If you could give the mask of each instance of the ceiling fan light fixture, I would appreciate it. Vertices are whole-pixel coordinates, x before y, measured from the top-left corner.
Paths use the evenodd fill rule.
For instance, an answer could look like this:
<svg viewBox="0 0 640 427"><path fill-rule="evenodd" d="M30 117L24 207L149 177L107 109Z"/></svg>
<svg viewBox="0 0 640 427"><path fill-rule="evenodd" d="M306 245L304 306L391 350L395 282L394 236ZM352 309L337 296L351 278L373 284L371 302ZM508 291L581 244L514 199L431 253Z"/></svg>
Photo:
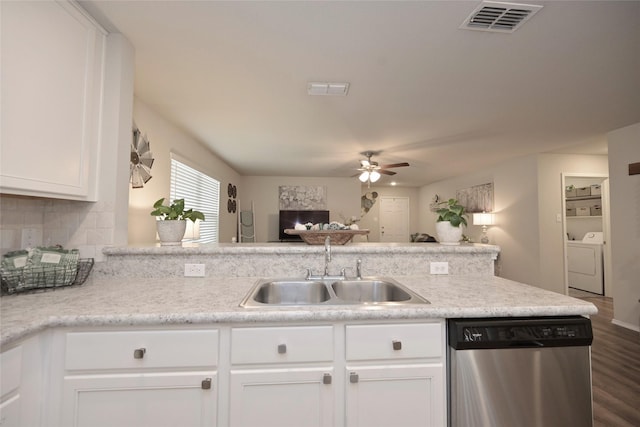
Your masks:
<svg viewBox="0 0 640 427"><path fill-rule="evenodd" d="M367 171L363 171L359 176L359 180L363 183L367 182L369 180L370 176L369 172Z"/></svg>
<svg viewBox="0 0 640 427"><path fill-rule="evenodd" d="M381 174L374 170L369 173L369 179L371 182L375 182L379 180L381 176Z"/></svg>

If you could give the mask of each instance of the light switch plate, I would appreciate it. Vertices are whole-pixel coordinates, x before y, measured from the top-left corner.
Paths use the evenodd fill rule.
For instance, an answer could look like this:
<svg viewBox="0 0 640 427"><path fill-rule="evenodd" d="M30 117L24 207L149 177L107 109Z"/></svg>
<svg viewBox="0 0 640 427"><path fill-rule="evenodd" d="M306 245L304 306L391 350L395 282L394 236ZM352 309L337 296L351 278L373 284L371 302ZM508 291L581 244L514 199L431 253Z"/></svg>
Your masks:
<svg viewBox="0 0 640 427"><path fill-rule="evenodd" d="M205 264L185 264L184 275L186 277L205 277Z"/></svg>
<svg viewBox="0 0 640 427"><path fill-rule="evenodd" d="M449 274L448 267L448 262L431 262L430 265L430 274L435 275L445 275Z"/></svg>

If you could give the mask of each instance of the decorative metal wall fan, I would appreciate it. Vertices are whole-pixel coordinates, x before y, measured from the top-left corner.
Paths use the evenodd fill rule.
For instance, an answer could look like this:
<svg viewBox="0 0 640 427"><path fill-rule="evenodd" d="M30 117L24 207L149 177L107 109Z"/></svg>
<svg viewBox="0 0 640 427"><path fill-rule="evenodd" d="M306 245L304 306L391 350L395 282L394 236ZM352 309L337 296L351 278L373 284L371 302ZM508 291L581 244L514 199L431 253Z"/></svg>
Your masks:
<svg viewBox="0 0 640 427"><path fill-rule="evenodd" d="M147 135L142 135L139 129L135 128L133 132L133 137L131 146L130 169L130 181L132 185L132 188L141 188L152 178L151 169L154 161L152 153L150 151L150 144L146 136Z"/></svg>
<svg viewBox="0 0 640 427"><path fill-rule="evenodd" d="M391 168L411 166L406 162L384 165L380 165L376 162L371 160L371 156L378 155L382 152L380 151L366 151L359 154L366 156L367 159L360 160L361 167L358 169L359 173L353 176L358 176L359 180L364 183L367 182L370 187L370 183L378 181L382 174L389 175L395 175L397 172L387 170Z"/></svg>

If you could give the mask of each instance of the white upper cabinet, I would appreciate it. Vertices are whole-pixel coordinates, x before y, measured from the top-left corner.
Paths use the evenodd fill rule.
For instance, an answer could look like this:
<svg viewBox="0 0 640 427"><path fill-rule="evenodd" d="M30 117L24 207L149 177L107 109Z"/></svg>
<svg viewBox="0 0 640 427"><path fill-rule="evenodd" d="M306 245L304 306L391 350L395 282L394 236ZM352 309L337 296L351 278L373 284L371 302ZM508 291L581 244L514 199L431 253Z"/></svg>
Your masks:
<svg viewBox="0 0 640 427"><path fill-rule="evenodd" d="M78 6L68 1L30 2L0 2L1 36L1 148L0 189L2 193L92 201L97 201L98 158L106 33Z"/></svg>

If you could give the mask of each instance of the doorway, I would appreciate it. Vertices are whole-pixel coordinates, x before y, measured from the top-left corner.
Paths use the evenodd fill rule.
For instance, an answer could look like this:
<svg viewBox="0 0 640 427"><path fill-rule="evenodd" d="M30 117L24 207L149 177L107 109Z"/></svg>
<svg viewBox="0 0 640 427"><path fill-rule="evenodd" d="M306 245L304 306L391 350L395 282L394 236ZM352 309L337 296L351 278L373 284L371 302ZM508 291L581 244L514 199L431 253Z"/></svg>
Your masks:
<svg viewBox="0 0 640 427"><path fill-rule="evenodd" d="M612 296L611 266L611 254L608 242L610 234L609 211L609 183L607 175L593 174L577 174L567 173L562 175L563 209L564 272L565 288L566 295L570 288L587 291L596 294Z"/></svg>
<svg viewBox="0 0 640 427"><path fill-rule="evenodd" d="M409 197L386 197L382 196L380 200L379 217L380 215L380 242L410 242L409 223Z"/></svg>

